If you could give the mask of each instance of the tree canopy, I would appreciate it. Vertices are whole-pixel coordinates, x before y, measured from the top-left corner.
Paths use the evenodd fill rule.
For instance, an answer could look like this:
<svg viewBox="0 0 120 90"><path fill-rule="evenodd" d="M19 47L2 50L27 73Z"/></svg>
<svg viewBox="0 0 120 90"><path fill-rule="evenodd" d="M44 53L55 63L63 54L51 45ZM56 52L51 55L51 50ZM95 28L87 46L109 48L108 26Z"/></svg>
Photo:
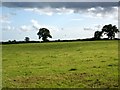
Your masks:
<svg viewBox="0 0 120 90"><path fill-rule="evenodd" d="M37 34L39 37L40 40L42 38L43 41L50 41L46 38L50 37L48 38L52 38L51 34L50 36L50 31L46 28L40 28L38 33Z"/></svg>
<svg viewBox="0 0 120 90"><path fill-rule="evenodd" d="M94 38L97 39L101 39L103 33L105 36L105 33L108 37L108 39L114 39L115 38L115 34L119 32L119 31L116 26L117 25L107 24L109 25L104 25L102 29L102 31L96 31L94 34Z"/></svg>
<svg viewBox="0 0 120 90"><path fill-rule="evenodd" d="M98 40L99 39L101 39L102 35L102 31L96 31L94 34L94 38Z"/></svg>
<svg viewBox="0 0 120 90"><path fill-rule="evenodd" d="M30 38L29 37L25 37L25 41L28 42L30 41Z"/></svg>
<svg viewBox="0 0 120 90"><path fill-rule="evenodd" d="M114 39L115 37L115 33L118 33L119 31L115 25L113 27L112 24L108 24L110 25L105 25L102 29L102 33L103 31L105 35L106 34L108 37L108 39Z"/></svg>

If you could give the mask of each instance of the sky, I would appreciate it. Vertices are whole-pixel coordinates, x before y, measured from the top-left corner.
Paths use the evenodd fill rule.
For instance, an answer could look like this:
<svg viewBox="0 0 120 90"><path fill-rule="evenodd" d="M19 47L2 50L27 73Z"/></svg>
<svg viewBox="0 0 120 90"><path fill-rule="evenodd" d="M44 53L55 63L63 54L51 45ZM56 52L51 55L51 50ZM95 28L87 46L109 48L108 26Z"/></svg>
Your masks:
<svg viewBox="0 0 120 90"><path fill-rule="evenodd" d="M38 41L39 40L37 34L40 28L48 28L53 38L52 39L50 38L49 40L55 40L62 39L60 40L69 39L76 39L91 38L94 36L94 32L98 30L100 31L104 25L108 24L112 24L117 26L118 28L118 2L2 2L2 5L0 5L0 19L2 26L0 26L0 27L2 31L2 39L1 41L15 40L20 41L25 39L25 37L29 37L31 39L29 40L34 40Z"/></svg>

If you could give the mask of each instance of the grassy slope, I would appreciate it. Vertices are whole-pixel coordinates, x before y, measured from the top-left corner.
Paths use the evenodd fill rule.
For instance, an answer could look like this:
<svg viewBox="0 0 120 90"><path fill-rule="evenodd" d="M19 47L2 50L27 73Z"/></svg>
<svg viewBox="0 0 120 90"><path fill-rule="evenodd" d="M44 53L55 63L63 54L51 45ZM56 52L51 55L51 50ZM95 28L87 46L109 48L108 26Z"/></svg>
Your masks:
<svg viewBox="0 0 120 90"><path fill-rule="evenodd" d="M118 42L116 41L90 41L92 42L86 41L82 41L84 42L65 42L45 43L29 44L3 45L3 87L19 87L17 88L24 87L29 87L36 88L34 87L41 88L74 88L84 88L82 87L91 88L95 87L99 88L118 87Z"/></svg>

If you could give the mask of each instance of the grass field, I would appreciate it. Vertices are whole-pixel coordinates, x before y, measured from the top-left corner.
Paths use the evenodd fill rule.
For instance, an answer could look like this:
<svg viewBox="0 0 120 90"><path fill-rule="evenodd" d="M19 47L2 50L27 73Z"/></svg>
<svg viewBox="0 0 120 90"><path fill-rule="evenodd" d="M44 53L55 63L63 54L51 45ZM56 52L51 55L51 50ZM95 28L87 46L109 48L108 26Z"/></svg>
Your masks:
<svg viewBox="0 0 120 90"><path fill-rule="evenodd" d="M2 51L3 81L3 87L12 88L42 88L118 88L118 41L113 41L110 40L106 41L91 41L71 42L56 42L46 43L16 44L3 45L2 48L3 53Z"/></svg>

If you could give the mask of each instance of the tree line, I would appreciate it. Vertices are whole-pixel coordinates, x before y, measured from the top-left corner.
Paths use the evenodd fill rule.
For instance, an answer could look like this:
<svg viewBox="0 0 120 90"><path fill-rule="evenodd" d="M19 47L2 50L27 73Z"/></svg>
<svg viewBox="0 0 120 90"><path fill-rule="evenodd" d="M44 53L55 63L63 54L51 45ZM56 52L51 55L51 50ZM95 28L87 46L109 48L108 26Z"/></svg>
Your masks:
<svg viewBox="0 0 120 90"><path fill-rule="evenodd" d="M102 36L103 38L103 35L107 35L108 39L114 39L115 38L115 34L119 32L119 31L116 26L116 25L109 24L104 26L103 25L102 31L95 31L94 36L94 38L92 39L96 40L100 40ZM44 42L49 41L48 38L52 38L51 34L50 36L50 31L46 28L40 28L38 33L36 34L40 37L38 38L41 39L41 37Z"/></svg>
<svg viewBox="0 0 120 90"><path fill-rule="evenodd" d="M115 39L115 33L116 35L119 31L117 27L115 26L117 25L107 24L109 25L104 25L102 29L100 30L102 31L95 31L94 33L94 37L92 38L83 39L69 40L63 40L57 39L59 40L49 41L51 42L61 42L76 41L88 41L97 40L101 40L104 35L105 35L108 37L103 39L109 39L107 40L111 39L109 40ZM49 42L48 38L52 38L52 35L51 35L49 30L46 28L40 28L37 34L39 39L43 38L42 39L41 43L42 42L48 42L48 40ZM30 38L29 37L25 37L24 41L20 41L12 40L14 41L9 40L8 42L1 42L4 43L8 44L11 43L15 44L18 43L38 43L41 41L30 41Z"/></svg>
<svg viewBox="0 0 120 90"><path fill-rule="evenodd" d="M119 31L116 26L117 25L108 24L110 25L107 25L103 26L102 31L95 31L94 36L94 38L98 40L102 38L101 37L104 35L107 35L108 39L112 39L111 40L115 38L115 34L119 32Z"/></svg>

